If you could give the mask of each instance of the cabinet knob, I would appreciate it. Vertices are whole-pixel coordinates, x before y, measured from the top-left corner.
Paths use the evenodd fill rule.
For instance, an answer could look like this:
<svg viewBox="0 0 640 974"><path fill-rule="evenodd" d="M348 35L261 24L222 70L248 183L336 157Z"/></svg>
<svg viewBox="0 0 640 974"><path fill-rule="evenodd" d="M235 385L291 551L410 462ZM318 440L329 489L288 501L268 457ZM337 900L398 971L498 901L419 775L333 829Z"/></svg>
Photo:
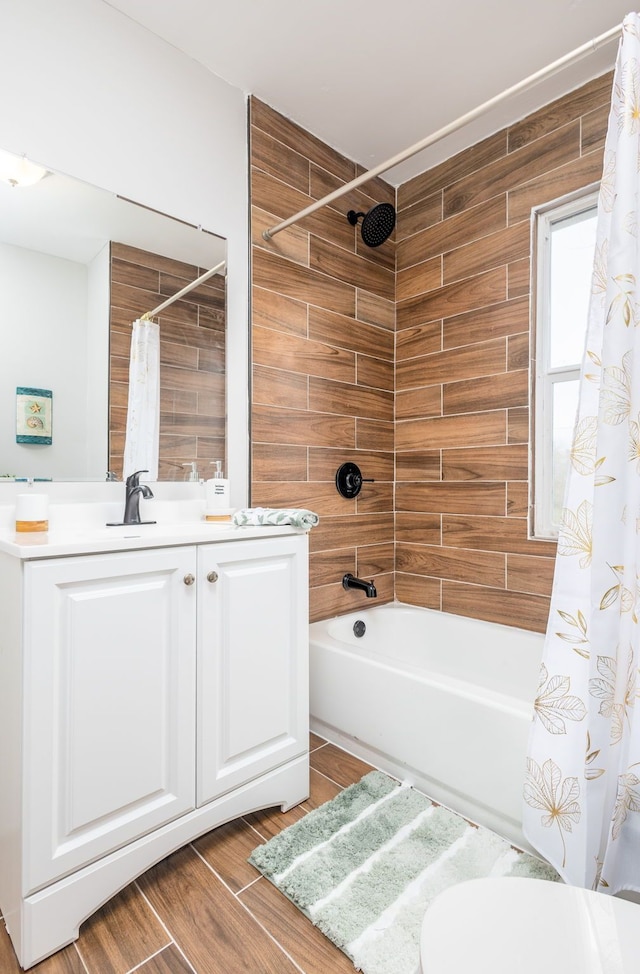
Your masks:
<svg viewBox="0 0 640 974"><path fill-rule="evenodd" d="M195 577L194 575L189 573L190 574L185 575L183 581L184 579L184 584L189 586L193 584L195 581Z"/></svg>
<svg viewBox="0 0 640 974"><path fill-rule="evenodd" d="M218 574L216 571L212 571L207 574L207 578L208 582L213 583L217 581L218 579Z"/></svg>

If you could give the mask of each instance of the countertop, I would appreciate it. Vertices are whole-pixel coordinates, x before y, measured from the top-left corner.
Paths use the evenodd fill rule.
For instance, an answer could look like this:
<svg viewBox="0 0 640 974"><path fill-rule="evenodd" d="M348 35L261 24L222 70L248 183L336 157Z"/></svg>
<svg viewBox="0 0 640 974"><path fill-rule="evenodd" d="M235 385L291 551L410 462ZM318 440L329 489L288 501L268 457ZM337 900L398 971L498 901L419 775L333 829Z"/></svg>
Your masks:
<svg viewBox="0 0 640 974"><path fill-rule="evenodd" d="M0 533L0 552L25 560L120 551L128 551L149 548L266 538L306 532L289 525L283 526L248 526L236 527L228 523L207 522L201 521L148 524L110 527L85 525L75 531L69 527L44 533Z"/></svg>
<svg viewBox="0 0 640 974"><path fill-rule="evenodd" d="M108 522L119 522L123 515L123 485L118 483L88 484L78 483L38 484L28 487L20 484L0 485L0 553L26 560L185 545L267 538L307 532L290 525L270 526L234 526L229 522L209 522L204 520L205 497L203 484L189 484L153 483L154 499L142 500L140 506L141 518L155 523L107 526ZM16 494L29 491L48 494L48 531L44 533L15 532L15 510Z"/></svg>

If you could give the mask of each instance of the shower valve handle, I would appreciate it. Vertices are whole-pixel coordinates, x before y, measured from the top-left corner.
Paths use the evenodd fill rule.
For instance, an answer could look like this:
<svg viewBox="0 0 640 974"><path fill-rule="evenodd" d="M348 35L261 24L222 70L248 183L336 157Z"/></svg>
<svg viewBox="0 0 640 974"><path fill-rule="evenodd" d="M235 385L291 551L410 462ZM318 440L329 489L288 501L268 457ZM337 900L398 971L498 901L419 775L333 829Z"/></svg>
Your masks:
<svg viewBox="0 0 640 974"><path fill-rule="evenodd" d="M362 488L362 484L366 482L374 482L374 478L363 478L359 468L355 463L347 462L340 466L336 474L335 482L338 491L344 498L352 498L357 496Z"/></svg>

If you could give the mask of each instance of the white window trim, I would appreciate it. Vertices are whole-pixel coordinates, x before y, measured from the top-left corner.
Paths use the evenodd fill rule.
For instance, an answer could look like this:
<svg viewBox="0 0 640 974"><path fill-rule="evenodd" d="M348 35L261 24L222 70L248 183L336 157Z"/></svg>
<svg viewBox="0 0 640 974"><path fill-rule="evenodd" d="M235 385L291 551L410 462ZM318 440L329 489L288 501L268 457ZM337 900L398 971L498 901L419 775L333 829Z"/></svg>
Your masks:
<svg viewBox="0 0 640 974"><path fill-rule="evenodd" d="M552 522L553 491L552 474L552 409L554 384L579 378L581 365L552 369L548 368L550 337L548 325L550 310L550 241L552 224L596 207L599 183L582 190L533 209L531 216L532 244L532 272L531 293L532 297L530 346L533 351L531 366L530 423L530 462L529 535L534 540L557 540L559 525Z"/></svg>

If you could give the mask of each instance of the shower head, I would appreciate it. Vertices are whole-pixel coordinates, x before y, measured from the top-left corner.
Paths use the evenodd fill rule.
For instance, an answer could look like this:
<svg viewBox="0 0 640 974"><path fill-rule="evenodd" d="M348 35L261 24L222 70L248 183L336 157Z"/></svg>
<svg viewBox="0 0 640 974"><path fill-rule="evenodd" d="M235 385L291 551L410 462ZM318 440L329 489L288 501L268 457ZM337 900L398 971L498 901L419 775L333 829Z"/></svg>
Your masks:
<svg viewBox="0 0 640 974"><path fill-rule="evenodd" d="M351 225L356 226L360 217L362 217L361 233L363 242L370 247L377 247L386 241L393 231L395 225L396 215L394 205L387 203L374 205L366 214L352 210L347 213L347 219Z"/></svg>

